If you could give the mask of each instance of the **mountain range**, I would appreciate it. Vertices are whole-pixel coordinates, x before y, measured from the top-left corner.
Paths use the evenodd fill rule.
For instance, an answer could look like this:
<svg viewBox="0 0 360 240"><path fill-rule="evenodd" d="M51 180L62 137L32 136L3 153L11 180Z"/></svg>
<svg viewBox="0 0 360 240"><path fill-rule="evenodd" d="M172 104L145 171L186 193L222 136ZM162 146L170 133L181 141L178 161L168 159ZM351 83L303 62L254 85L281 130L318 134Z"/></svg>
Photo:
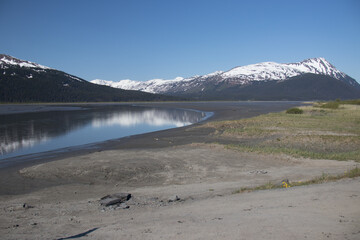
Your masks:
<svg viewBox="0 0 360 240"><path fill-rule="evenodd" d="M172 80L155 79L143 82L128 80L123 80L116 82L97 79L92 81L92 83L130 90L138 90L153 93L159 93L167 95L178 96L198 100L326 100L338 98L348 99L349 98L360 98L360 86L358 82L346 74L338 70L324 58L313 58L295 63L288 63L282 64L274 62L266 62L243 66L233 68L227 71L219 71L201 76L195 76L188 78L178 77Z"/></svg>
<svg viewBox="0 0 360 240"><path fill-rule="evenodd" d="M190 100L320 100L360 98L360 84L348 75L338 70L324 58L312 58L300 62L283 64L272 62L267 62L238 67L225 71L219 71L205 75L186 78L180 77L170 80L155 79L143 82L139 81L123 80L116 82L97 79L89 82L79 77L29 61L18 59L8 55L0 54L0 102L88 102L111 101L143 101Z"/></svg>
<svg viewBox="0 0 360 240"><path fill-rule="evenodd" d="M32 62L18 59L8 55L0 54L0 102L88 102L111 101L147 101L170 100L177 100L178 98L134 90L123 90L91 83L79 77Z"/></svg>

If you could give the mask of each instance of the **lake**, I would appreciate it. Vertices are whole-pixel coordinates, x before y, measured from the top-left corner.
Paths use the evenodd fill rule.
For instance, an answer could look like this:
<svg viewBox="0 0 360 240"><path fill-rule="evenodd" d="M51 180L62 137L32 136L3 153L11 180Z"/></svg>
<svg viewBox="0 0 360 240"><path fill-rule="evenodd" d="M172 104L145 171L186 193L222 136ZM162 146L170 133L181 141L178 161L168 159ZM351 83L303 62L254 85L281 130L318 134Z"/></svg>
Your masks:
<svg viewBox="0 0 360 240"><path fill-rule="evenodd" d="M134 135L190 125L206 119L211 113L182 109L173 109L146 107L123 105L118 106L100 106L74 110L70 111L52 111L2 115L0 117L0 161L5 159L29 154L38 153L93 143Z"/></svg>

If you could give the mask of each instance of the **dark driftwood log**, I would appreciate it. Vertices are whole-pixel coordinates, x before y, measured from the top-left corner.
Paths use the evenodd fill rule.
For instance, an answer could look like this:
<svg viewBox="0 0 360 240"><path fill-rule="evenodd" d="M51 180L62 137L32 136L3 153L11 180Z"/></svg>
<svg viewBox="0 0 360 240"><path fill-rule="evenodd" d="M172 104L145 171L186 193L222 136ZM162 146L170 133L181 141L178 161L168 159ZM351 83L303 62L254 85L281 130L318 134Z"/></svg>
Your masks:
<svg viewBox="0 0 360 240"><path fill-rule="evenodd" d="M106 206L108 206L122 203L127 201L131 198L131 194L129 193L117 193L115 194L107 195L101 198L100 200L100 204Z"/></svg>

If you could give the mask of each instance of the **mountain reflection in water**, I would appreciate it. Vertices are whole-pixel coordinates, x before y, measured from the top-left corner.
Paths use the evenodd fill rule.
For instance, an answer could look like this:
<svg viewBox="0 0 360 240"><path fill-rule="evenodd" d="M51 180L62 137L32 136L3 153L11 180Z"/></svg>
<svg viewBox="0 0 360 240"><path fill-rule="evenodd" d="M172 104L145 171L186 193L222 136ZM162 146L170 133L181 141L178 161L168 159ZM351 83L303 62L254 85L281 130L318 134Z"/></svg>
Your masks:
<svg viewBox="0 0 360 240"><path fill-rule="evenodd" d="M115 125L126 126L134 126L140 124L147 124L150 126L155 126L172 125L176 127L180 127L192 124L199 121L205 117L205 113L196 113L188 111L180 110L165 110L167 111L156 109L149 109L140 112L126 111L111 113L106 114L106 116L100 116L96 117L92 120L92 124L94 127L111 126Z"/></svg>
<svg viewBox="0 0 360 240"><path fill-rule="evenodd" d="M189 125L200 121L206 117L206 113L179 109L168 109L122 106L112 107L106 107L93 109L72 111L46 112L5 115L1 116L0 123L0 159L23 155L32 153L36 153L63 148L108 140L138 134Z"/></svg>

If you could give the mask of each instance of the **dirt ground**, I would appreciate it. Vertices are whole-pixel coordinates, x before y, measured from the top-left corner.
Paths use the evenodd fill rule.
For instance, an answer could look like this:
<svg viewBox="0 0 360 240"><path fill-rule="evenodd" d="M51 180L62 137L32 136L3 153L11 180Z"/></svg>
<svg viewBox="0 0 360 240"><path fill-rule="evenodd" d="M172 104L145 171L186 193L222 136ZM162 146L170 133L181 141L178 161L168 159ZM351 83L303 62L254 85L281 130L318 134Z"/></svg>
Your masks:
<svg viewBox="0 0 360 240"><path fill-rule="evenodd" d="M238 194L233 193L242 187L250 187L264 184L270 181L281 184L282 180L302 181L319 176L323 173L340 174L359 164L351 161L314 160L278 155L246 153L228 149L215 142L209 130L192 127L139 136L123 141L117 141L107 148L80 154L69 155L51 162L46 161L33 165L25 165L2 172L2 182L0 200L0 239L68 239L72 238L101 239L354 239L360 239L360 178L344 179L336 182L298 187L277 189ZM132 197L126 204L128 208L122 207L117 208L100 206L99 199L106 195L120 192L132 193ZM215 119L231 118L232 107L222 113L218 112ZM266 110L250 113L257 115Z"/></svg>

